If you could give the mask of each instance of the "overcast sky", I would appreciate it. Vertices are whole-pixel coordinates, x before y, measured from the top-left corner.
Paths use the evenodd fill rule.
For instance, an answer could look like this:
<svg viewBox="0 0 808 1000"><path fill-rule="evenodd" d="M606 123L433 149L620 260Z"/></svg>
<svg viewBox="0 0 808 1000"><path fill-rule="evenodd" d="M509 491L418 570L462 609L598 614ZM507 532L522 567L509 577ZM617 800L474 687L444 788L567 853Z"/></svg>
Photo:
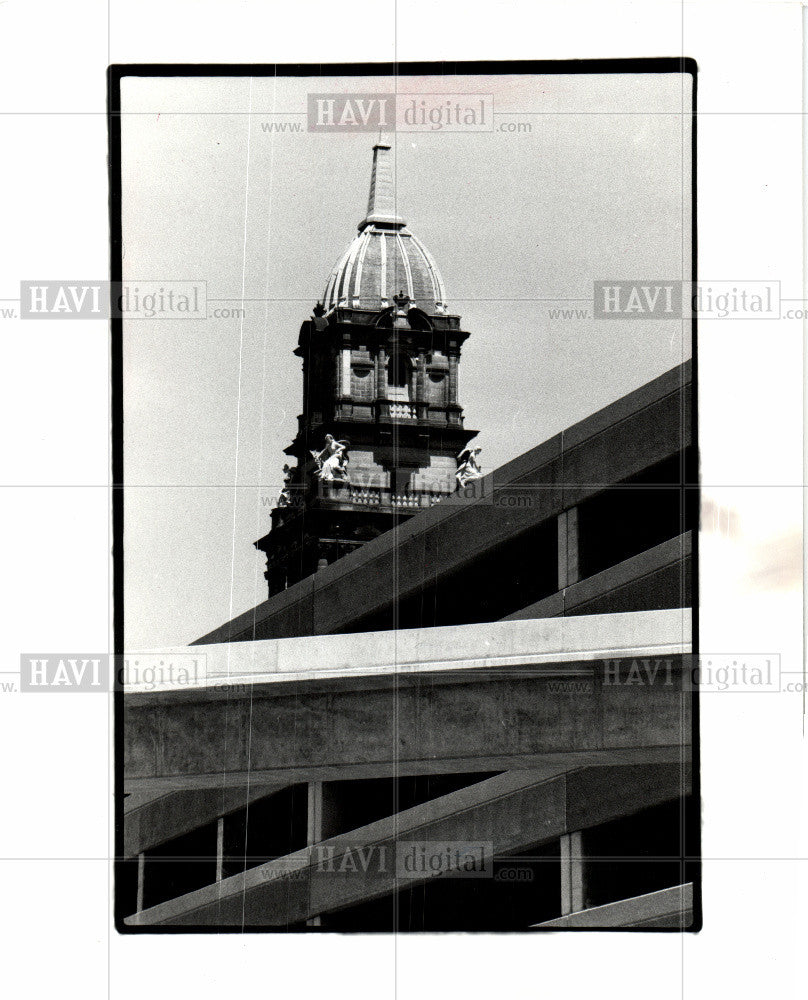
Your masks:
<svg viewBox="0 0 808 1000"><path fill-rule="evenodd" d="M391 79L172 78L126 78L122 85L123 232L125 280L205 280L210 309L245 304L245 319L130 321L124 325L126 645L131 649L184 644L265 599L264 558L251 544L269 528L269 498L276 496L302 401L301 361L293 355L300 325L324 290L331 268L355 234L367 202L374 135L306 132L307 93L391 91ZM690 276L690 78L673 74L399 78L398 91L493 94L496 123L525 122L531 131L400 133L394 139L399 213L432 253L445 281L449 306L470 333L460 363L460 396L468 427L479 429L483 468L489 471L689 357L689 331L672 322L551 318L549 308L589 308L595 279L675 279ZM269 130L272 122L300 123L301 132Z"/></svg>

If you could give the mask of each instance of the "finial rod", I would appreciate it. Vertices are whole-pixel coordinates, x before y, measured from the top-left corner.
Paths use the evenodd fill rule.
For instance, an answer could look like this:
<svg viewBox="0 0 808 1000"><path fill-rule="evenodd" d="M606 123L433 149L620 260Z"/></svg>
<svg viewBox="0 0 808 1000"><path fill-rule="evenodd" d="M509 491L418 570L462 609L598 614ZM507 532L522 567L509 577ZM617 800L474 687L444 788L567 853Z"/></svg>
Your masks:
<svg viewBox="0 0 808 1000"><path fill-rule="evenodd" d="M359 225L360 231L372 223L399 229L406 224L404 219L397 214L394 168L390 143L383 142L381 130L379 140L373 147L373 161L367 211L366 216Z"/></svg>

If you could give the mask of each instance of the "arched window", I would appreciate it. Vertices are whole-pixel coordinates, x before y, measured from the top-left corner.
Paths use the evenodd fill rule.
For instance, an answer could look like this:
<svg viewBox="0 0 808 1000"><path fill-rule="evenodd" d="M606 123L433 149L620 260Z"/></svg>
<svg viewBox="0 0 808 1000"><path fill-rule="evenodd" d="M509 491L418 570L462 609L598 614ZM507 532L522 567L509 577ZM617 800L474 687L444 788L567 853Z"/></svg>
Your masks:
<svg viewBox="0 0 808 1000"><path fill-rule="evenodd" d="M442 408L445 407L448 401L448 379L445 372L436 370L428 371L427 388L428 400L431 406Z"/></svg>
<svg viewBox="0 0 808 1000"><path fill-rule="evenodd" d="M392 352L389 358L387 368L388 398L396 400L410 400L412 375L411 365L408 358L403 352L397 350Z"/></svg>

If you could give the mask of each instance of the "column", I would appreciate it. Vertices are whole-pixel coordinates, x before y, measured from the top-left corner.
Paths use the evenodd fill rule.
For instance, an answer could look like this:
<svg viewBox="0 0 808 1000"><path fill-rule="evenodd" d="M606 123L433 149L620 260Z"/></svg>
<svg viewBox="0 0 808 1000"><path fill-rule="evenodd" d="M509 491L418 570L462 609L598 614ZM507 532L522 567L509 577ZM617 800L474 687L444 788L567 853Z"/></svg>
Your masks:
<svg viewBox="0 0 808 1000"><path fill-rule="evenodd" d="M576 506L560 513L557 518L558 534L558 590L562 590L579 580L578 551L578 512Z"/></svg>
<svg viewBox="0 0 808 1000"><path fill-rule="evenodd" d="M388 394L386 365L387 363L387 354L384 345L379 345L376 356L376 399L381 400L385 400Z"/></svg>
<svg viewBox="0 0 808 1000"><path fill-rule="evenodd" d="M352 395L351 378L351 352L349 348L343 348L341 352L341 384L340 395L346 397Z"/></svg>
<svg viewBox="0 0 808 1000"><path fill-rule="evenodd" d="M145 858L145 853L138 853L137 884L137 893L136 912L141 912L144 907Z"/></svg>
<svg viewBox="0 0 808 1000"><path fill-rule="evenodd" d="M216 876L215 881L218 882L222 880L223 876L223 857L224 835L224 817L219 817L217 821L217 845L216 868Z"/></svg>
<svg viewBox="0 0 808 1000"><path fill-rule="evenodd" d="M306 846L311 847L320 842L323 838L323 781L309 781L309 796L308 817L306 821ZM306 927L319 927L321 922L319 917L311 917L306 922Z"/></svg>
<svg viewBox="0 0 808 1000"><path fill-rule="evenodd" d="M562 835L560 839L561 879L561 916L585 909L585 899L584 870L582 850L582 835L580 830L569 834Z"/></svg>
<svg viewBox="0 0 808 1000"><path fill-rule="evenodd" d="M333 835L336 831L335 820L337 812L332 789L321 781L310 781L308 785L307 838L307 846L310 848ZM321 926L321 920L318 915L307 920L307 926Z"/></svg>
<svg viewBox="0 0 808 1000"><path fill-rule="evenodd" d="M415 399L416 403L422 403L426 401L426 361L424 353L419 353L417 361L415 395Z"/></svg>
<svg viewBox="0 0 808 1000"><path fill-rule="evenodd" d="M307 842L307 846L311 847L323 840L323 794L322 781L308 782ZM314 916L306 921L307 926L317 927L321 926L321 916Z"/></svg>
<svg viewBox="0 0 808 1000"><path fill-rule="evenodd" d="M309 847L319 842L322 838L322 812L323 794L321 781L308 782L307 840Z"/></svg>
<svg viewBox="0 0 808 1000"><path fill-rule="evenodd" d="M449 396L448 403L453 406L458 404L458 365L459 359L457 354L450 352L448 356L449 368Z"/></svg>

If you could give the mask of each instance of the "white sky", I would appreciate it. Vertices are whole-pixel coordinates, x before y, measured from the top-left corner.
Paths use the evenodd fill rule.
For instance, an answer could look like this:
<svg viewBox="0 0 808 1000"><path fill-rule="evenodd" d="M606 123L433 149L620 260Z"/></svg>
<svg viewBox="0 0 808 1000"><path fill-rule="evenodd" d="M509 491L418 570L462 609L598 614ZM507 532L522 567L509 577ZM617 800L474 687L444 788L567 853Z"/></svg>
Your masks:
<svg viewBox="0 0 808 1000"><path fill-rule="evenodd" d="M210 299L245 299L246 319L133 321L125 325L126 639L129 649L186 643L265 598L264 560L251 543L269 530L269 507L261 499L275 496L303 397L299 359L293 356L300 324L322 294L331 268L354 234L366 204L374 135L305 132L306 93L390 90L390 79L318 79L176 78L124 79L122 128L124 275L125 280L204 280ZM690 276L690 77L635 75L399 79L398 90L493 94L497 121L529 121L531 132L399 134L395 142L399 211L431 251L444 277L449 304L471 334L460 362L460 395L468 427L479 429L484 469L488 472L689 356L689 330L676 323L550 318L551 306L589 308L595 279L667 279ZM261 123L301 121L301 133L269 132Z"/></svg>

